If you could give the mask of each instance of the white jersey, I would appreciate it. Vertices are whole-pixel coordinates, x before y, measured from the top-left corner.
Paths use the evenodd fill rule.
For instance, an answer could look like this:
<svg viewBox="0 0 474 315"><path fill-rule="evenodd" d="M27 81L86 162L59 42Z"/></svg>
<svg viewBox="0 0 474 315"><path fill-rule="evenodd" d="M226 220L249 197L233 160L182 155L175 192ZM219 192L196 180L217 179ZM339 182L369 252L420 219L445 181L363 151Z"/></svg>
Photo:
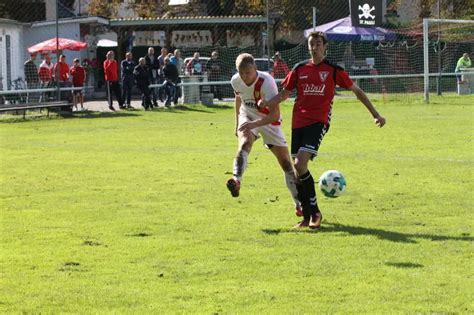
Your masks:
<svg viewBox="0 0 474 315"><path fill-rule="evenodd" d="M253 119L267 115L258 111L257 103L259 100L268 101L278 94L278 88L274 79L271 75L265 72L257 71L257 78L253 84L249 86L246 85L237 73L231 78L231 84L236 95L238 95L241 99L240 115L246 115Z"/></svg>

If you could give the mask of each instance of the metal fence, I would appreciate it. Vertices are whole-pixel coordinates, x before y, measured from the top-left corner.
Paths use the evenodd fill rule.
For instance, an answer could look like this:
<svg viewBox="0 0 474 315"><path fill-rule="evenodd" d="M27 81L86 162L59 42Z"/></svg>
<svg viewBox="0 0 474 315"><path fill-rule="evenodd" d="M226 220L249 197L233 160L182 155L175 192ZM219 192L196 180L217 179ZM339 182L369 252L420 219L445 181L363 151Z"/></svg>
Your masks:
<svg viewBox="0 0 474 315"><path fill-rule="evenodd" d="M119 64L130 51L134 62L148 55L150 47L154 48L154 58L160 59L156 73L152 75L150 84L158 88L162 82L162 59L167 56L177 62L182 79L184 95L196 92L190 86L209 86L203 92L214 93L216 97L232 97L232 91L228 83L235 71L235 59L240 52L253 53L260 70L270 72L278 79L283 78L288 70L274 67L275 62L282 62L290 69L297 63L309 57L304 32L349 17L351 9L348 1L328 0L276 0L200 1L196 0L178 1L179 5L174 5L177 1L131 1L74 0L38 1L32 6L22 0L0 4L0 103L32 101L29 91L27 98L22 90L63 86L68 87L70 83L57 83L53 70L60 54L66 55L66 64L71 68L73 59L78 58L86 73L86 99L104 98L105 88L103 64L107 51L114 51ZM346 69L354 79L369 93L420 97L423 92L423 77L426 65L424 51L422 17L466 19L474 12L472 1L427 1L382 1L384 16L383 28L391 35L385 38L365 36L356 39L342 36L349 31L346 23L339 26L341 36L329 42L327 58ZM443 24L433 25L428 31L428 53L429 89L440 93L459 92L455 71L458 60L465 53L474 52L473 24ZM86 43L88 48L77 50L45 50L30 56L28 48L56 36ZM200 99L203 89L199 88L198 97L183 97L191 103ZM48 98L59 98L61 93L48 92ZM44 101L46 97L34 97L34 101ZM51 75L45 77L48 68ZM200 59L194 59L196 52ZM70 74L66 81L71 82ZM215 83L207 85L206 81Z"/></svg>

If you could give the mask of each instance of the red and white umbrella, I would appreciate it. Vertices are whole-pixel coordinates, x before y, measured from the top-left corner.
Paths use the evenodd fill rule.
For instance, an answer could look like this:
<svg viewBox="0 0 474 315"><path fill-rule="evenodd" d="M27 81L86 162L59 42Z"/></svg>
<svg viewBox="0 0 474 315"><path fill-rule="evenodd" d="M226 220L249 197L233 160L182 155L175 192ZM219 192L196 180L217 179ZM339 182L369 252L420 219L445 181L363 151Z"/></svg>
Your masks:
<svg viewBox="0 0 474 315"><path fill-rule="evenodd" d="M78 51L87 47L87 43L82 42L74 40L63 38L58 38L58 41L56 41L56 37L51 39L50 39L32 46L27 49L29 53L55 52L57 48L60 50L73 50Z"/></svg>

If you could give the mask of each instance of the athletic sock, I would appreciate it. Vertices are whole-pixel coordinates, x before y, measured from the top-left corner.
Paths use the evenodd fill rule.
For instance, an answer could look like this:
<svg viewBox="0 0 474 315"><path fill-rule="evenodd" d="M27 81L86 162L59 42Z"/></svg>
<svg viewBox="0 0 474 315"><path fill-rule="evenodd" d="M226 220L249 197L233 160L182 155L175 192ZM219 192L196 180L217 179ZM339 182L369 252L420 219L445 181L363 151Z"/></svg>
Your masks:
<svg viewBox="0 0 474 315"><path fill-rule="evenodd" d="M240 182L242 178L244 172L247 166L247 161L249 153L248 152L244 150L240 150L234 160L233 173L233 178L239 181Z"/></svg>
<svg viewBox="0 0 474 315"><path fill-rule="evenodd" d="M295 205L295 207L297 207L301 206L301 204L298 198L298 193L296 176L293 170L288 172L284 172L285 180L288 189L294 201Z"/></svg>
<svg viewBox="0 0 474 315"><path fill-rule="evenodd" d="M300 199L303 205L303 212L306 220L306 216L308 216L308 220L310 215L315 214L319 209L317 203L317 201L315 189L314 180L310 172L309 171L301 176L300 175L301 190L303 194L304 199Z"/></svg>

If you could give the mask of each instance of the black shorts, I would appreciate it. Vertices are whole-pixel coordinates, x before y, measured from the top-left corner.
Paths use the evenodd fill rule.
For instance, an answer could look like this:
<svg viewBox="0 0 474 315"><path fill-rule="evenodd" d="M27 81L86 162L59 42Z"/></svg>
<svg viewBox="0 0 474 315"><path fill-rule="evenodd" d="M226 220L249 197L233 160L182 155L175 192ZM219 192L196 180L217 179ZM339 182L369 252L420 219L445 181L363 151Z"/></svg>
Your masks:
<svg viewBox="0 0 474 315"><path fill-rule="evenodd" d="M74 95L81 95L83 94L83 90L81 89L82 90L74 90L72 91ZM80 87L82 88L82 86L73 86L76 87Z"/></svg>
<svg viewBox="0 0 474 315"><path fill-rule="evenodd" d="M300 128L292 129L291 150L291 154L294 158L300 150L311 153L312 155L311 160L317 155L319 147L324 136L329 129L329 125L322 123L316 123Z"/></svg>

